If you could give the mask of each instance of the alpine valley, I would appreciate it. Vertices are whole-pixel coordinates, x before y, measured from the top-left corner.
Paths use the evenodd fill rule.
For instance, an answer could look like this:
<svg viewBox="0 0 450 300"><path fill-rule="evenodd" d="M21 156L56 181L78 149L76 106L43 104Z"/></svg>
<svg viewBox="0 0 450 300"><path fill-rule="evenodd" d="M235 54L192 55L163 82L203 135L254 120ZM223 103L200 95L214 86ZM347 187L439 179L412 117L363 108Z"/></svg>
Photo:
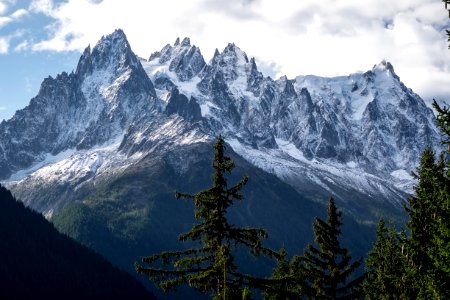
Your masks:
<svg viewBox="0 0 450 300"><path fill-rule="evenodd" d="M383 61L366 72L331 78L308 75L275 80L260 73L255 61L234 44L228 44L222 52L216 51L210 62L205 61L199 48L191 44L189 38L181 39L144 59L134 55L122 29L100 39L96 47L84 49L75 71L44 79L37 97L10 119L0 124L0 180L17 198L52 221L57 229L99 252L115 264L133 273L133 263L142 256L186 246L177 240L178 234L188 231L194 221L192 204L174 198L175 191L194 193L209 186L213 154L212 145L216 136L223 135L228 145L227 152L235 161L236 169L230 176L231 185L247 174L250 182L243 190L245 199L231 209L230 218L235 224L262 227L268 230L267 245L277 249L284 246L288 253L301 253L305 244L312 241L312 222L316 216L325 216L325 204L331 195L344 212L344 241L356 259L365 254L374 236L374 225L380 217L391 218L400 224L405 218L403 203L413 190L414 180L410 174L417 166L421 152L429 145L438 151L440 138L433 113L420 97L402 83L389 62Z"/></svg>

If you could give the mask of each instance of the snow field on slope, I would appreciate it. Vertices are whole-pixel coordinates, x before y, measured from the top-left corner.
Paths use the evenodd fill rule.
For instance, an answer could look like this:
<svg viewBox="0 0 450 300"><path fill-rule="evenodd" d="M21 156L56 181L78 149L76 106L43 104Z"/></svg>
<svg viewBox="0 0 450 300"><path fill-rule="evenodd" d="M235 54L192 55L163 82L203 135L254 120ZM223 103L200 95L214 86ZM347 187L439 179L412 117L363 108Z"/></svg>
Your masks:
<svg viewBox="0 0 450 300"><path fill-rule="evenodd" d="M230 144L234 151L254 165L270 173L274 174L281 179L293 183L305 180L305 176L311 181L332 193L332 185L337 185L350 189L356 189L370 195L376 195L381 192L386 196L392 196L392 190L388 188L392 183L392 181L396 182L398 186L405 187L404 182L393 176L389 178L381 178L358 170L354 161L350 165L335 163L328 161L320 161L315 159L309 160L304 157L301 151L288 141L277 139L278 149L256 149L245 145L233 138L227 138L226 141ZM398 205L402 205L399 201Z"/></svg>

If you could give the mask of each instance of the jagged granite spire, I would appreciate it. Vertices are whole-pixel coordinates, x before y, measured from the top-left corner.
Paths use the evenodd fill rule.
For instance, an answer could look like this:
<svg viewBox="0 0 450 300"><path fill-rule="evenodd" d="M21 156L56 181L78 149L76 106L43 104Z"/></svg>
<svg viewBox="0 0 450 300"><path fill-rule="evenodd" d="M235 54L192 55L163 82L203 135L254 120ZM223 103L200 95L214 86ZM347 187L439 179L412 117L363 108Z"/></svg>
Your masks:
<svg viewBox="0 0 450 300"><path fill-rule="evenodd" d="M117 29L111 34L102 37L92 50L90 46L87 47L80 58L78 65L76 69L76 74L80 77L86 77L96 70L109 70L116 75L121 73L128 68L138 69L140 64L139 60L132 50L125 34L122 29Z"/></svg>
<svg viewBox="0 0 450 300"><path fill-rule="evenodd" d="M161 65L169 65L169 70L175 73L180 81L187 81L199 74L206 64L199 48L194 45L191 45L190 38L186 37L180 42L180 37L175 41L174 46L168 44L160 51L152 54L149 59L150 62L156 62ZM157 79L159 82L163 79L154 78L155 82Z"/></svg>
<svg viewBox="0 0 450 300"><path fill-rule="evenodd" d="M185 37L181 43L181 46L184 47L189 47L191 46L190 42L190 38L189 37Z"/></svg>
<svg viewBox="0 0 450 300"><path fill-rule="evenodd" d="M92 64L91 55L91 49L90 45L87 46L83 52L83 53L79 60L75 73L79 76L88 75L92 73L92 68L93 68Z"/></svg>

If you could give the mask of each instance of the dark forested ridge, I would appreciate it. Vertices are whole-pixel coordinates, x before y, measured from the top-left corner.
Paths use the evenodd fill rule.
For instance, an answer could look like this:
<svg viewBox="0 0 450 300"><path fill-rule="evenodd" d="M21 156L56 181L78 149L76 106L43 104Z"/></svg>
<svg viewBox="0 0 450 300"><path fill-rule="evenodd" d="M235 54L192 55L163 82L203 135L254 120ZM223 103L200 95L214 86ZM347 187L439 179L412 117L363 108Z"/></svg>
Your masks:
<svg viewBox="0 0 450 300"><path fill-rule="evenodd" d="M57 231L43 216L25 207L22 203L17 201L8 190L0 186L0 258L0 299L143 299L153 299L152 295L140 284L125 272L114 267L102 257Z"/></svg>

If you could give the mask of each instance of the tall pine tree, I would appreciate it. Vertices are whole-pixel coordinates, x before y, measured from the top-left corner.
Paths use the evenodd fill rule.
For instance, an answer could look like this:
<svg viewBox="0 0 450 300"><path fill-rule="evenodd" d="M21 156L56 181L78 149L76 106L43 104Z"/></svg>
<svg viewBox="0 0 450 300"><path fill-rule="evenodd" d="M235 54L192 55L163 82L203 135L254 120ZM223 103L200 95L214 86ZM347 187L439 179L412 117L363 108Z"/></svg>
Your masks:
<svg viewBox="0 0 450 300"><path fill-rule="evenodd" d="M410 218L407 224L410 232L409 236L402 239L402 252L394 250L400 246L391 233L384 228L379 228L377 241L367 261L369 272L365 285L365 289L370 299L389 299L394 297L398 298L437 299L450 299L450 163L449 159L450 151L450 112L448 107L440 107L435 100L433 106L437 112L437 121L442 133L442 144L448 148L447 153L443 152L437 160L432 148L427 148L422 154L419 167L416 176L418 183L415 187L415 195L408 200L406 209ZM447 10L450 0L442 0ZM397 261L397 268L389 267L389 261L393 264ZM450 31L447 30L448 38L450 43ZM375 289L379 289L378 295Z"/></svg>
<svg viewBox="0 0 450 300"><path fill-rule="evenodd" d="M225 156L225 140L219 136L214 146L214 153L212 187L193 195L176 193L176 198L183 198L192 200L195 206L195 218L200 221L193 226L191 230L178 238L182 241L191 241L199 243L199 247L183 251L161 253L143 258L142 262L149 266L136 265L137 272L146 275L163 289L168 290L173 289L182 284L186 284L202 292L210 293L214 298L227 299L241 298L244 294L248 297L248 288L261 288L268 284L266 280L240 273L233 254L236 246L242 245L248 248L252 255L265 254L269 256L278 257L277 253L262 246L261 240L267 237L265 230L252 228L238 228L228 222L227 217L227 210L235 201L242 200L241 190L249 180L246 176L234 186L229 188L225 175L234 168L234 163L231 158Z"/></svg>
<svg viewBox="0 0 450 300"><path fill-rule="evenodd" d="M264 299L271 300L288 300L301 299L305 293L305 285L304 283L305 279L299 267L301 258L297 256L293 258L290 262L286 259L287 254L284 249L281 250L277 265L273 271L271 279L271 283L264 294Z"/></svg>
<svg viewBox="0 0 450 300"><path fill-rule="evenodd" d="M443 209L441 210L442 214L438 216L438 224L439 232L434 236L434 240L437 245L439 245L438 250L431 254L435 265L447 275L448 282L450 282L450 205L450 161L448 158L450 154L450 111L448 107L441 108L435 100L433 105L438 113L437 120L444 137L443 142L448 148L446 170L446 184L444 184L443 188L439 194L439 203ZM443 0L443 1L447 10L450 4L450 0ZM450 31L447 29L448 41L450 44ZM449 292L450 288L449 286L445 292ZM449 11L449 19L450 17L450 9Z"/></svg>
<svg viewBox="0 0 450 300"><path fill-rule="evenodd" d="M307 296L311 299L354 299L360 297L359 284L363 277L359 277L349 282L347 280L350 276L360 265L359 261L352 262L348 250L340 245L339 238L341 232L340 228L342 224L342 213L338 211L333 198L330 198L327 211L327 221L317 218L313 225L316 246L309 244L306 249L304 255L301 259L300 270L303 275L306 279L305 283Z"/></svg>
<svg viewBox="0 0 450 300"><path fill-rule="evenodd" d="M431 148L426 149L422 154L417 174L418 183L415 188L415 195L409 199L406 209L410 217L407 225L410 231L410 236L406 239L405 248L402 252L408 274L413 274L413 284L417 292L416 297L420 299L450 299L450 173L450 162L448 158L450 153L450 112L448 107L441 108L434 100L433 105L437 112L437 121L442 133L442 144L448 147L447 153L443 152L438 159ZM384 248L384 252L380 250L380 255L389 255L389 250ZM442 0L445 4L445 9L450 4L450 0ZM392 281L399 281L398 277L393 276ZM447 30L448 39L450 43L450 31ZM376 251L375 247L372 254Z"/></svg>
<svg viewBox="0 0 450 300"><path fill-rule="evenodd" d="M366 262L366 274L363 286L364 292L367 299L379 299L387 300L402 299L400 300L414 299L417 294L414 283L413 276L408 264L404 246L406 242L406 235L398 233L392 228L387 227L384 220L380 220L377 230L377 238L373 248L369 253Z"/></svg>
<svg viewBox="0 0 450 300"><path fill-rule="evenodd" d="M434 232L433 239L435 245L437 246L430 254L436 267L445 272L450 283L450 162L449 158L450 152L450 111L448 107L439 107L435 101L434 106L438 113L437 121L444 137L442 143L447 146L448 150L446 156L443 155L439 164L440 170L442 175L439 177L442 181L436 196L436 201L439 208L435 216L437 231Z"/></svg>
<svg viewBox="0 0 450 300"><path fill-rule="evenodd" d="M409 199L407 209L410 219L407 224L410 231L410 235L407 245L407 250L408 260L415 275L415 280L418 287L418 297L425 299L432 298L437 299L444 295L450 296L450 287L447 287L450 281L449 272L445 270L445 266L448 266L449 236L448 234L450 218L448 202L448 189L450 182L446 176L444 156L442 154L439 160L436 160L435 153L431 148L427 148L422 155L419 167L416 175L419 180L415 188L415 195Z"/></svg>
<svg viewBox="0 0 450 300"><path fill-rule="evenodd" d="M408 227L409 235L404 234L401 241L396 238L394 233L383 226L379 228L377 240L367 262L369 270L365 286L369 299L391 299L395 298L406 299L450 299L450 181L449 162L444 153L437 158L432 148L426 148L422 154L419 167L414 175L418 180L414 195L408 199L406 210L409 215ZM438 113L437 120L443 134L443 144L450 145L450 114L448 108L441 108L434 102L435 107ZM397 267L391 268L391 264Z"/></svg>
<svg viewBox="0 0 450 300"><path fill-rule="evenodd" d="M408 225L411 234L407 244L408 261L415 275L415 282L418 288L418 297L425 299L431 298L438 299L450 298L450 242L450 162L446 153L442 152L438 160L432 149L428 148L423 152L417 172L418 183L416 187L414 196L409 199L407 209L410 219ZM450 143L450 113L447 107L442 108L434 101L433 105L438 113L437 117L438 125L442 132L442 143L448 147Z"/></svg>

